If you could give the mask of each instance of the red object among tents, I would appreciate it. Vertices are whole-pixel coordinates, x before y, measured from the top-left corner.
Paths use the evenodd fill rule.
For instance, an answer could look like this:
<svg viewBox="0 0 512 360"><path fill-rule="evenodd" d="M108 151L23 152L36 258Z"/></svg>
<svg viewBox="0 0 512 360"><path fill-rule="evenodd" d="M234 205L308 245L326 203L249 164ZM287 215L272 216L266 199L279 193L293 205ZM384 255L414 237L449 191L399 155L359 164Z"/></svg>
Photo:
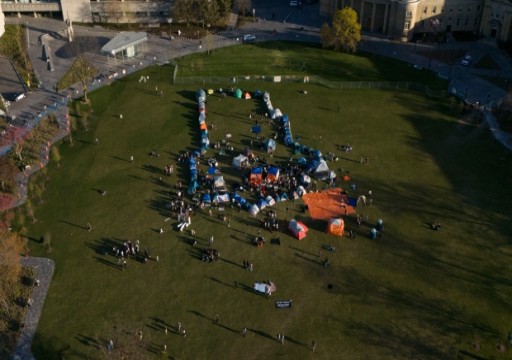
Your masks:
<svg viewBox="0 0 512 360"><path fill-rule="evenodd" d="M294 219L292 219L289 223L289 229L295 237L299 240L301 240L306 237L308 229L303 223Z"/></svg>
<svg viewBox="0 0 512 360"><path fill-rule="evenodd" d="M245 92L244 97L244 99L251 99L251 96L249 92Z"/></svg>

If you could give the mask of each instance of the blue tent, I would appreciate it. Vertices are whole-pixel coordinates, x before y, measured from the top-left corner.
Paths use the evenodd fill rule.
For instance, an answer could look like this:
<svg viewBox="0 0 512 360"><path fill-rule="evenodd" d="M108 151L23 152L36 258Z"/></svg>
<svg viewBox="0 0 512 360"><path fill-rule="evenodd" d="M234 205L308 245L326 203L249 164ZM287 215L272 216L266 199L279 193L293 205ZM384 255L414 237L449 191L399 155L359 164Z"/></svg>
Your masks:
<svg viewBox="0 0 512 360"><path fill-rule="evenodd" d="M191 195L195 193L198 187L198 185L197 181L192 181L190 185L189 186L188 190L188 194Z"/></svg>
<svg viewBox="0 0 512 360"><path fill-rule="evenodd" d="M201 201L205 203L211 203L211 196L208 194L203 194L201 198Z"/></svg>
<svg viewBox="0 0 512 360"><path fill-rule="evenodd" d="M298 164L302 166L306 165L307 163L307 159L304 157L302 157L298 159Z"/></svg>
<svg viewBox="0 0 512 360"><path fill-rule="evenodd" d="M357 198L349 197L348 198L348 205L355 207L357 206Z"/></svg>
<svg viewBox="0 0 512 360"><path fill-rule="evenodd" d="M253 125L251 129L251 131L255 134L260 134L262 130L261 131L261 126L257 125Z"/></svg>
<svg viewBox="0 0 512 360"><path fill-rule="evenodd" d="M251 170L251 174L254 175L259 175L263 173L263 168L259 166L255 167L254 166Z"/></svg>
<svg viewBox="0 0 512 360"><path fill-rule="evenodd" d="M262 210L268 206L268 204L264 199L260 199L257 203L257 206Z"/></svg>
<svg viewBox="0 0 512 360"><path fill-rule="evenodd" d="M208 174L210 175L214 175L216 171L216 168L212 166L208 168Z"/></svg>
<svg viewBox="0 0 512 360"><path fill-rule="evenodd" d="M315 150L314 152L313 150L313 155L315 159L320 160L322 158L322 154L320 150Z"/></svg>

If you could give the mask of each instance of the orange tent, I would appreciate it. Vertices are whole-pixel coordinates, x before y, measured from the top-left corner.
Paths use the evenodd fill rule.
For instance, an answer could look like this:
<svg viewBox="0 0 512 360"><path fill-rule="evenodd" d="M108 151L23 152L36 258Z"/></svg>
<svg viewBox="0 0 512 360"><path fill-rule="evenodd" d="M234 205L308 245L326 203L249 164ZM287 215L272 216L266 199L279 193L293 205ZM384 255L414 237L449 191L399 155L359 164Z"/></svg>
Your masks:
<svg viewBox="0 0 512 360"><path fill-rule="evenodd" d="M205 122L201 122L203 123L200 123L200 130L207 130L208 128L207 129L207 124Z"/></svg>
<svg viewBox="0 0 512 360"><path fill-rule="evenodd" d="M338 236L342 237L344 233L344 222L342 218L332 218L328 220L327 233L331 235Z"/></svg>

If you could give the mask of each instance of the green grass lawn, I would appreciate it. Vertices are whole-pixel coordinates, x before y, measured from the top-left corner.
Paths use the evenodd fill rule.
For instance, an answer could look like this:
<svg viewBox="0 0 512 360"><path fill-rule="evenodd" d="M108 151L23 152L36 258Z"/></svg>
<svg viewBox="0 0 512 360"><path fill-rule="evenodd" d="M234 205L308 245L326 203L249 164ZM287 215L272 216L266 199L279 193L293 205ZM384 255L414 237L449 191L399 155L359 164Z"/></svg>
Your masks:
<svg viewBox="0 0 512 360"><path fill-rule="evenodd" d="M214 247L221 252L221 261L208 264L197 259L197 250L189 245L190 234L170 230L176 222L164 207L178 178L188 184L186 167L175 163L179 151L198 149L199 135L194 93L198 86L178 87L170 85L173 69L165 66L142 71L152 79L148 85L138 83L139 73L90 94L94 109L89 131L76 134L74 147L61 144L62 167L50 163L48 188L35 216L40 220L30 227L30 238L37 239L51 231L53 251L47 255L36 240L30 242L31 254L52 257L57 266L32 349L37 359L96 359L117 325L130 332L129 341L137 343L136 332L142 329L149 354L156 358L189 359L311 359L454 359L460 351L473 352L471 345L476 340L481 345L480 356L504 360L511 352L498 353L496 347L512 329L510 323L512 232L510 211L512 159L483 127L458 122L456 105L448 100L433 100L416 93L369 90L339 91L307 84L308 95L301 94L304 84L247 83L247 90L268 90L273 104L291 117L293 135L300 135L304 144L341 156L330 168L348 170L360 194L373 190L374 205L358 209L367 220L354 239L326 236L324 221L311 221L298 203L286 202L275 206L279 219L300 218L311 228L306 239L299 242L286 231L279 234L262 233L267 239L280 236L281 246L252 247L249 238L257 233L259 219L229 208L222 212L200 212L191 219L200 248L207 246L207 238L215 236ZM217 126L210 134L213 142L231 133L233 146L240 151L251 141L249 113L263 110L259 99L245 100L209 96L207 122ZM138 240L160 259L143 264L129 259L126 272L117 268L117 258L107 254L116 243ZM272 279L278 288L270 300L248 290L255 281ZM241 173L230 166L232 156L217 156L227 181L240 181ZM385 224L384 238L374 241L368 239L369 228L381 217ZM328 255L332 266L324 268L318 255L321 244L333 244L338 251ZM279 142L274 161L287 161L291 152ZM292 309L275 309L276 299L293 299ZM349 142L355 150L351 153L338 153L337 146ZM177 173L167 178L162 169L172 161ZM440 221L443 227L438 233L427 228L431 221ZM174 332L178 321L187 331L187 339ZM254 272L243 270L242 260L254 262ZM218 218L223 213L232 218L230 229ZM283 332L287 339L282 346L274 338ZM155 85L166 93L163 99L152 91ZM315 354L308 348L315 339L319 345ZM360 165L361 156L369 156L369 165ZM161 153L158 158L148 156L152 148ZM263 135L270 136L271 128L263 124ZM245 326L249 331L245 338L239 334ZM88 221L94 228L89 233L85 228ZM159 354L166 343L168 354ZM218 313L220 324L212 323ZM97 190L109 191L102 197Z"/></svg>
<svg viewBox="0 0 512 360"><path fill-rule="evenodd" d="M419 71L401 61L372 54L364 56L333 52L332 50L321 49L320 45L314 44L306 45L302 43L280 41L249 44L227 48L217 49L209 56L198 54L188 56L178 61L179 67L178 77L197 76L209 76L280 75L316 75L334 81L406 81L422 83L436 90L446 89L446 81L435 77L429 71Z"/></svg>

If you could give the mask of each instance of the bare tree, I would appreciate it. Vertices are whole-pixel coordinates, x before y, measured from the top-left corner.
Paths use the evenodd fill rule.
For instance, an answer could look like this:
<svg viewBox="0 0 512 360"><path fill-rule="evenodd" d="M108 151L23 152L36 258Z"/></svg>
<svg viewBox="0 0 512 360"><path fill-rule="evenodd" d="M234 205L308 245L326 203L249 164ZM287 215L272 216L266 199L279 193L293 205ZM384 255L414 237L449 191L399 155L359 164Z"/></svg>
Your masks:
<svg viewBox="0 0 512 360"><path fill-rule="evenodd" d="M239 13L241 13L245 19L245 17L246 13L250 12L252 8L252 1L250 0L235 0L235 8L237 8Z"/></svg>
<svg viewBox="0 0 512 360"><path fill-rule="evenodd" d="M97 73L97 69L91 64L87 60L84 55L79 55L76 59L70 70L71 74L72 74L73 82L80 82L83 88L84 96L84 101L88 103L87 92L87 84L90 79Z"/></svg>

